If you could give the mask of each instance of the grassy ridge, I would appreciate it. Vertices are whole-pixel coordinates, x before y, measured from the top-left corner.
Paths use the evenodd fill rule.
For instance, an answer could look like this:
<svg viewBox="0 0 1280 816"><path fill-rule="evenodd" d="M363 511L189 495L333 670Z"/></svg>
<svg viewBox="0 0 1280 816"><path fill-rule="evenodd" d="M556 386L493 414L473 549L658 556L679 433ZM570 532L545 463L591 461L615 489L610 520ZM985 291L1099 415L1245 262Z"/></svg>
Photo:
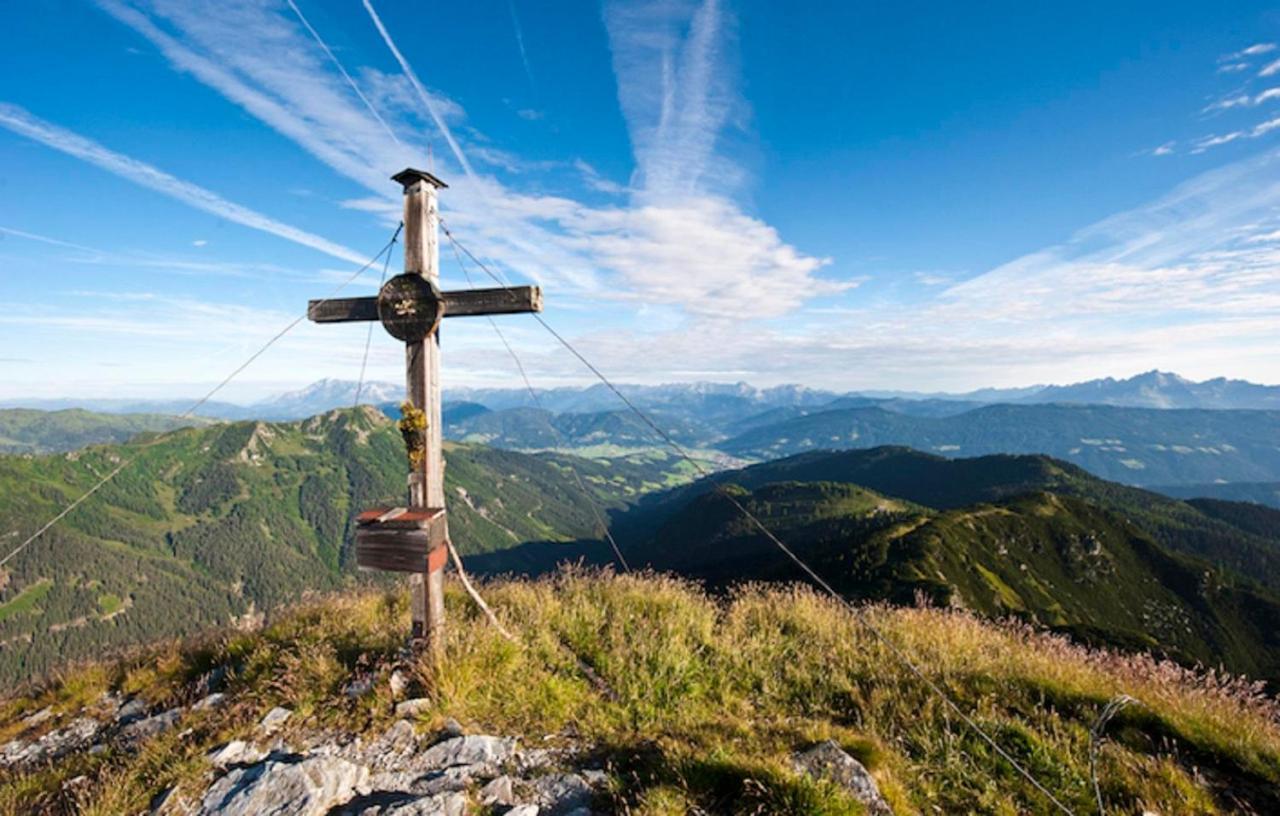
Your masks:
<svg viewBox="0 0 1280 816"><path fill-rule="evenodd" d="M430 729L455 716L472 732L518 735L539 744L545 734L568 734L597 751L612 774L610 808L635 814L730 813L853 814L861 810L837 789L795 775L788 756L818 740L833 738L868 765L897 813L1050 813L1050 804L998 758L843 608L804 589L748 587L718 601L675 579L563 573L546 580L489 583L483 592L519 642L506 642L452 586L447 596L450 624L440 673L416 665L416 681L433 695L419 725ZM1280 732L1275 704L1244 684L1151 660L1086 649L1014 624L994 624L954 610L869 607L865 615L1076 813L1094 812L1088 764L1089 729L1108 700L1125 693L1141 700L1112 721L1099 755L1099 781L1110 811L1192 814L1275 811L1280 805ZM209 748L234 737L250 737L255 721L275 704L295 710L284 738L302 741L315 732L374 735L393 720L386 683L408 621L403 595L368 592L314 602L282 614L256 633L232 632L197 646L156 647L122 663L82 667L46 688L0 702L0 740L19 732L22 717L50 705L68 718L107 689L141 694L160 707L190 703L195 679L217 665L229 668L228 707L186 714L178 726L137 753L78 754L31 773L0 775L0 813L23 813L60 802L90 814L136 812L171 784L196 792ZM374 694L351 699L342 691L348 681L368 673L376 679ZM57 792L62 782L83 774L88 778L69 805Z"/></svg>

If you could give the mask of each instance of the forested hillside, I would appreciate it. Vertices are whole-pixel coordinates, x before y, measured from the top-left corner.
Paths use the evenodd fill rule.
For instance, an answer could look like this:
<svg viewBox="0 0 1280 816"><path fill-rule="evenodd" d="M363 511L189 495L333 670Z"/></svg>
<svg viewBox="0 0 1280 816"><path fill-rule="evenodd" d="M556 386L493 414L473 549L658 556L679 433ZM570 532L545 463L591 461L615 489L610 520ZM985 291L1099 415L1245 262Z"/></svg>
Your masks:
<svg viewBox="0 0 1280 816"><path fill-rule="evenodd" d="M1186 503L1096 479L1077 467L1042 456L997 456L952 460L897 447L864 451L812 453L732 471L649 497L621 516L615 526L632 562L698 577L722 585L749 580L801 580L805 577L722 493L727 490L843 593L854 598L911 603L922 597L937 604L954 604L995 617L1013 615L1095 642L1156 653L1190 663L1217 664L1275 681L1280 673L1280 526L1270 527L1275 512L1256 505Z"/></svg>
<svg viewBox="0 0 1280 816"><path fill-rule="evenodd" d="M406 469L403 444L392 422L370 408L287 423L243 422L142 437L134 442L45 457L0 456L0 540L7 550L77 497L125 457L132 464L0 572L0 680L12 680L122 644L187 632L271 606L308 590L330 589L356 580L346 551L352 514L370 505L402 503ZM534 456L453 443L446 448L451 535L463 553L493 553L527 542L594 542L600 533L592 507L559 456ZM582 478L607 510L670 482L664 461L575 461Z"/></svg>

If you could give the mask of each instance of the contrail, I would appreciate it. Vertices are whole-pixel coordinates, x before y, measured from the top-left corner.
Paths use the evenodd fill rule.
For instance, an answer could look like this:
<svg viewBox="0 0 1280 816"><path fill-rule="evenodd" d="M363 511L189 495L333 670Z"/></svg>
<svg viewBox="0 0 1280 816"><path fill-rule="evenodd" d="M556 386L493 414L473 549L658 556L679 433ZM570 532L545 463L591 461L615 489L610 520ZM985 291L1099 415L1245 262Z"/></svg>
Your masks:
<svg viewBox="0 0 1280 816"><path fill-rule="evenodd" d="M287 0L288 4L315 41L339 71L353 91L396 144L403 147L403 145L388 124L361 90L329 47L310 23L293 0Z"/></svg>
<svg viewBox="0 0 1280 816"><path fill-rule="evenodd" d="M517 43L524 70L528 79L535 98L537 97L537 88L527 55L523 35L522 27L520 23L515 5L515 0L509 0L508 4Z"/></svg>
<svg viewBox="0 0 1280 816"><path fill-rule="evenodd" d="M101 250L70 242L16 229L0 226L0 233L51 245L74 249L100 255L106 254Z"/></svg>
<svg viewBox="0 0 1280 816"><path fill-rule="evenodd" d="M363 5L389 49L401 67L422 102L428 111L461 166L468 177L475 177L472 169L447 125L439 114L422 84L414 71L397 47L371 4L370 0L363 0Z"/></svg>
<svg viewBox="0 0 1280 816"><path fill-rule="evenodd" d="M221 218L267 233L352 263L362 264L367 258L349 248L276 220L223 198L210 190L177 178L153 166L111 150L91 140L40 119L20 107L0 102L0 126L54 149L88 162L112 173Z"/></svg>

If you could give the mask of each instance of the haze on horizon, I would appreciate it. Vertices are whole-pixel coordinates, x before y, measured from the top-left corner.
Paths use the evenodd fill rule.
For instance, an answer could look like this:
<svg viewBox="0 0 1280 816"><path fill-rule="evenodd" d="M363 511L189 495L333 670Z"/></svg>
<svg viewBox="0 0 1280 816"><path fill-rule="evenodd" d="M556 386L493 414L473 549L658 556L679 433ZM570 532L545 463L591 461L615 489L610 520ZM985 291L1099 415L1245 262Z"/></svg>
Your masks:
<svg viewBox="0 0 1280 816"><path fill-rule="evenodd" d="M544 286L549 319L617 381L794 383L840 391L965 391L1171 371L1197 381L1221 376L1280 383L1280 14L1263 4L1081 4L1066 12L1001 2L982 8L780 10L761 0L620 4L536 14L532 4L499 0L425 12L411 3L248 0L234 7L169 0L102 0L84 5L20 4L0 37L9 65L0 83L0 397L188 397L218 380L385 243L399 216L398 188L387 177L407 165L430 167L451 185L441 196L445 220L463 242L514 280ZM328 378L356 379L366 328L301 325L222 396L244 402ZM487 322L453 321L444 328L446 386L518 386L513 366ZM503 322L538 387L588 383L590 375L529 320ZM403 361L399 345L375 335L367 377L397 382ZM446 287L469 285L446 243L440 251ZM371 294L382 269L372 268L344 294Z"/></svg>

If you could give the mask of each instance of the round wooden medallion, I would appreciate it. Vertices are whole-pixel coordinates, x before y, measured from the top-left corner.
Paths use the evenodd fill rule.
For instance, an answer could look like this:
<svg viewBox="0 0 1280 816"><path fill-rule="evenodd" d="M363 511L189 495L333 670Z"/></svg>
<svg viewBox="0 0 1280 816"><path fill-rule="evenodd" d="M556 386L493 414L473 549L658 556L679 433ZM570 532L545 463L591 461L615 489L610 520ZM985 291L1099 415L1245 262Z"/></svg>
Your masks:
<svg viewBox="0 0 1280 816"><path fill-rule="evenodd" d="M391 336L406 342L416 342L424 339L434 332L444 314L444 306L439 288L432 282L417 274L405 273L392 278L384 284L377 298L378 315L383 326Z"/></svg>

